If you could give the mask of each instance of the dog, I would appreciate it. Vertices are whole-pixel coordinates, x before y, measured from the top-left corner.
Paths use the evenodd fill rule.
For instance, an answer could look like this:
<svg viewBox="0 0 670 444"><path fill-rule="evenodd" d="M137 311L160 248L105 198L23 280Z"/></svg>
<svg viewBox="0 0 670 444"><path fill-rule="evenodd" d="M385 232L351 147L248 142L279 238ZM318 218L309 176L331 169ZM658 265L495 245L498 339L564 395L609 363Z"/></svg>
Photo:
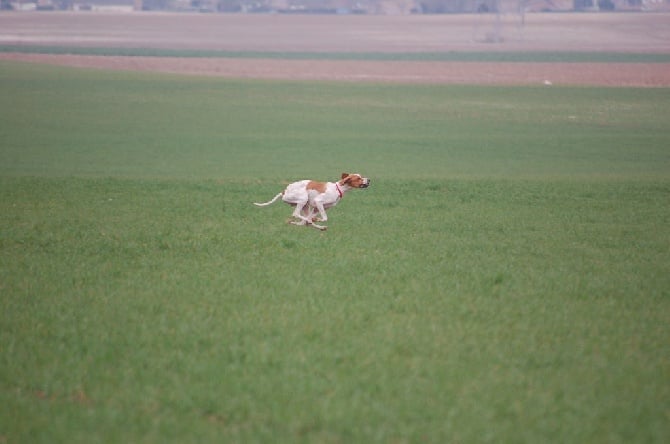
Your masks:
<svg viewBox="0 0 670 444"><path fill-rule="evenodd" d="M328 220L326 210L335 205L341 200L346 192L352 189L364 189L370 186L370 179L357 174L342 173L340 181L334 182L322 182L306 179L289 184L285 189L268 202L254 204L260 207L271 205L281 197L283 201L295 208L292 214L293 219L289 219L289 223L296 225L307 225L322 230L326 230L327 226L319 225L313 222L324 222ZM315 217L317 213L319 217Z"/></svg>

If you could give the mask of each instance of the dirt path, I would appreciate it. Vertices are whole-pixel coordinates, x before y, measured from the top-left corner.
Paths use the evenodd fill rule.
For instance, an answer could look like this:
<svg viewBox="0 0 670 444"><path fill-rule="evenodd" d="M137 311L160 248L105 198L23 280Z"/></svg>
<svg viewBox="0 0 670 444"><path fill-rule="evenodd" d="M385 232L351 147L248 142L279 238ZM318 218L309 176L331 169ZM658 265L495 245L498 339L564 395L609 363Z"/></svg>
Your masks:
<svg viewBox="0 0 670 444"><path fill-rule="evenodd" d="M342 81L453 84L548 85L588 85L645 87L670 86L670 67L666 64L618 63L493 63L471 62L430 62L291 60L261 59L201 58L121 57L0 53L0 59L88 68L120 70L132 70L236 78L315 80L335 80Z"/></svg>

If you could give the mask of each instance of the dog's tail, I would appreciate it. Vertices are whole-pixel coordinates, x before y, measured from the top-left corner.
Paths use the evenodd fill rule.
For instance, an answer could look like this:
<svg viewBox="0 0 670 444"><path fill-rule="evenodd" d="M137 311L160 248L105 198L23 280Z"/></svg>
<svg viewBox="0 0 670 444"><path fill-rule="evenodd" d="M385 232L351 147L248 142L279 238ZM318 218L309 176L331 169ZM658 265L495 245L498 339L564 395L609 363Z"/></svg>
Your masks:
<svg viewBox="0 0 670 444"><path fill-rule="evenodd" d="M280 198L283 194L284 193L278 193L274 198L267 202L263 203L254 203L254 205L261 207L267 206L273 203Z"/></svg>

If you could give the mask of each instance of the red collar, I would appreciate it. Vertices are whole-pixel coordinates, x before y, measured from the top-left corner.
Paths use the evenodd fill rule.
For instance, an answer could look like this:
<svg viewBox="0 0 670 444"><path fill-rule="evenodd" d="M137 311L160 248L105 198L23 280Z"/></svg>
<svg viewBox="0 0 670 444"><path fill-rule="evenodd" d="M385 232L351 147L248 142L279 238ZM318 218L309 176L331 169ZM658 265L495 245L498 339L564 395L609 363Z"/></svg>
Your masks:
<svg viewBox="0 0 670 444"><path fill-rule="evenodd" d="M343 199L343 194L338 184L339 183L335 183L336 188L338 192L340 200L342 197Z"/></svg>

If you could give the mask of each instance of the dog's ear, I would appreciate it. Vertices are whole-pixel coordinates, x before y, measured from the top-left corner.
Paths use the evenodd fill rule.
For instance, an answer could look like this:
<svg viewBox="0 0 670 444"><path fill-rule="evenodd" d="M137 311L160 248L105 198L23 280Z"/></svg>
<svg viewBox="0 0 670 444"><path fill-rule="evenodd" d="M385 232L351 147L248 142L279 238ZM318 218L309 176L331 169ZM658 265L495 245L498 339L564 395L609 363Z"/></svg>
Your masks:
<svg viewBox="0 0 670 444"><path fill-rule="evenodd" d="M343 173L342 172L341 179L344 179L349 176L349 173Z"/></svg>

